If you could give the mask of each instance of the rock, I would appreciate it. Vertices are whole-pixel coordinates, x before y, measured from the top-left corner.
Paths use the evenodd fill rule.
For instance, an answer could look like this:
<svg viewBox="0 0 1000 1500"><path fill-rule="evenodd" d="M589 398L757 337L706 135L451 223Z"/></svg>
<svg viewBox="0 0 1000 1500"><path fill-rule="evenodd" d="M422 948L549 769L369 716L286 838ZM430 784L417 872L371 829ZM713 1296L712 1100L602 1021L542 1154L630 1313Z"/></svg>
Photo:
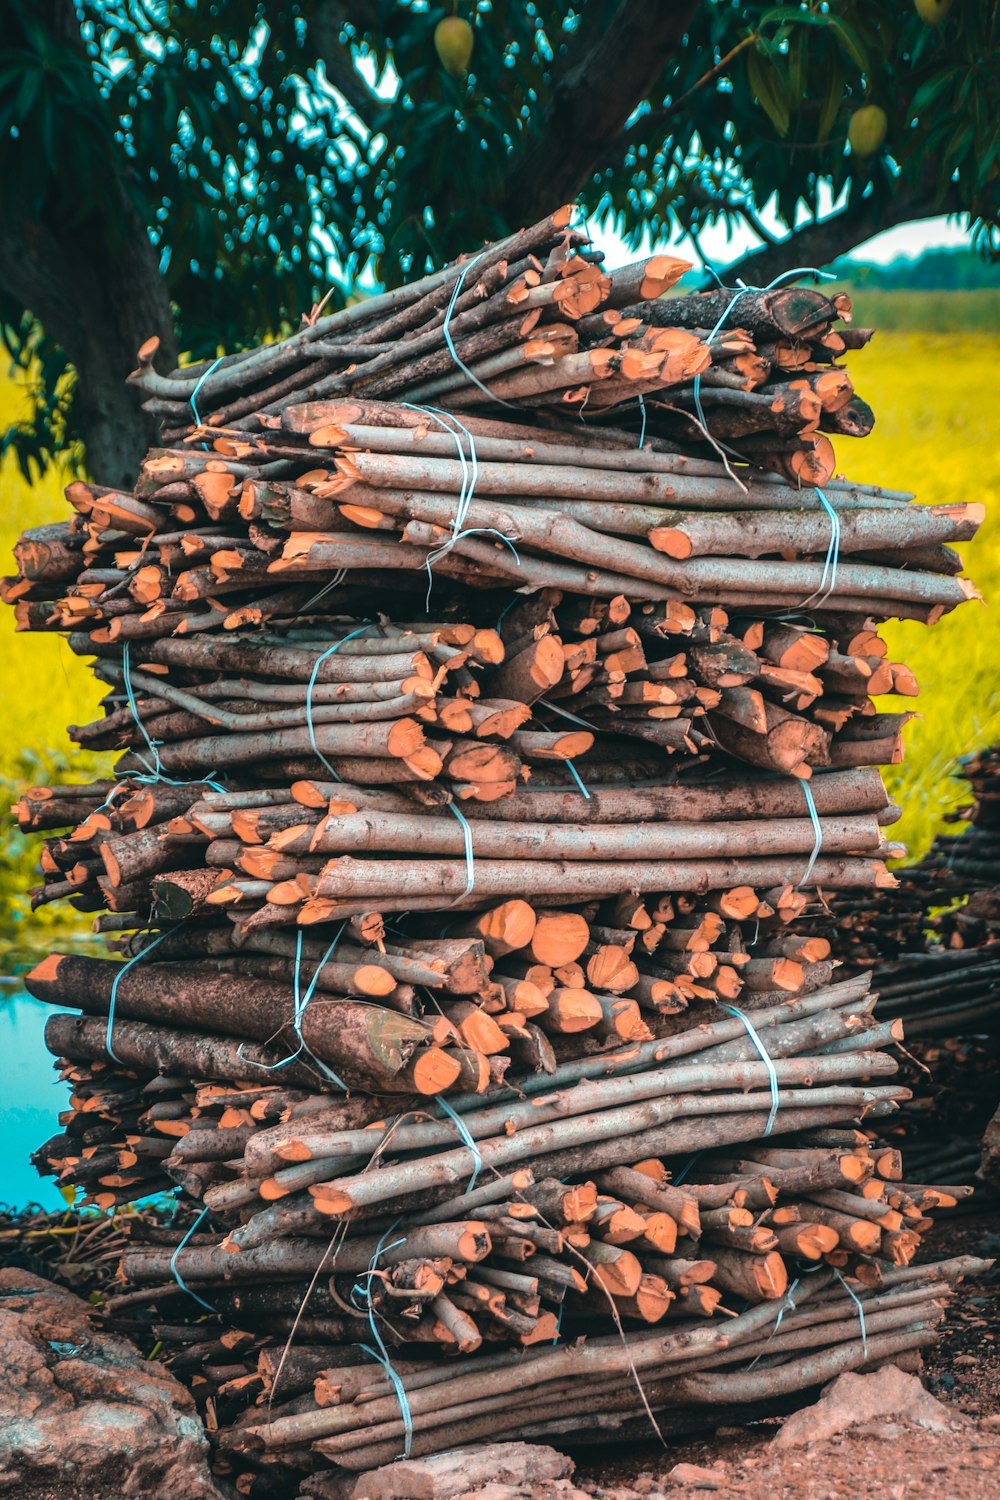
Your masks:
<svg viewBox="0 0 1000 1500"><path fill-rule="evenodd" d="M566 1479L574 1471L573 1461L550 1446L515 1441L459 1448L431 1456L395 1462L357 1477L340 1474L316 1474L303 1481L299 1494L321 1500L403 1500L488 1500L508 1500L535 1492L540 1498L548 1495L550 1482ZM558 1500L572 1500L573 1488L560 1490L553 1487Z"/></svg>
<svg viewBox="0 0 1000 1500"><path fill-rule="evenodd" d="M95 1500L100 1497L156 1496L156 1500L223 1500L207 1469L207 1440L190 1395L162 1365L145 1360L128 1340L95 1328L87 1304L73 1294L21 1269L0 1269L0 1496L26 1500Z"/></svg>
<svg viewBox="0 0 1000 1500"><path fill-rule="evenodd" d="M995 1186L1000 1186L1000 1107L999 1106L986 1129L983 1139L980 1175Z"/></svg>
<svg viewBox="0 0 1000 1500"><path fill-rule="evenodd" d="M675 1485L706 1490L721 1490L726 1480L717 1471L693 1464L683 1462L674 1466L668 1473L666 1477L669 1482Z"/></svg>
<svg viewBox="0 0 1000 1500"><path fill-rule="evenodd" d="M940 1432L952 1429L960 1419L926 1390L917 1378L891 1365L886 1365L874 1372L865 1374L847 1372L837 1377L825 1390L819 1401L789 1417L773 1441L773 1447L787 1448L828 1438L860 1424L868 1424L880 1418L900 1419Z"/></svg>

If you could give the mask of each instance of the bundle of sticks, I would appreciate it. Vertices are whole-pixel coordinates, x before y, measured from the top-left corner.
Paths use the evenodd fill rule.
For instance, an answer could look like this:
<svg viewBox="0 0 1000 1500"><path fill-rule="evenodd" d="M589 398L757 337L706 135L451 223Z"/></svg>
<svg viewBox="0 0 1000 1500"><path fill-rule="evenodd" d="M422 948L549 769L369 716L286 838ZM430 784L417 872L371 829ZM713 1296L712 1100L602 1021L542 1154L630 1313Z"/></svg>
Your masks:
<svg viewBox="0 0 1000 1500"><path fill-rule="evenodd" d="M284 427L251 434L199 429L208 444L152 451L143 464L134 494L77 481L67 491L75 517L27 532L15 551L20 573L3 585L22 629L86 629L95 645L326 618L347 609L390 572L419 613L431 584L445 598L448 585L531 590L556 587L602 599L720 605L753 616L762 610L934 620L974 595L952 544L973 536L985 513L979 502L919 507L908 494L829 478L822 493L802 488L800 481L635 444L631 434L541 428L389 402L316 402L290 409ZM878 692L895 690L885 662L871 671ZM331 590L332 579L347 580L347 591Z"/></svg>
<svg viewBox="0 0 1000 1500"><path fill-rule="evenodd" d="M816 924L826 931L836 954L851 971L874 965L882 1015L903 1017L911 1038L995 1032L1000 1016L1000 880L997 854L1000 819L1000 748L994 746L958 760L956 774L969 781L972 800L944 818L946 823L967 823L959 834L936 834L927 854L917 863L897 868L895 885L862 902L850 894L834 893L829 903L829 921Z"/></svg>
<svg viewBox="0 0 1000 1500"><path fill-rule="evenodd" d="M107 1312L116 1319L153 1307L156 1334L185 1365L190 1344L174 1331L192 1295L238 1338L197 1389L227 1448L295 1468L309 1466L304 1444L366 1424L370 1413L338 1408L371 1399L372 1375L359 1368L356 1344L376 1338L412 1393L445 1376L440 1358L507 1344L533 1349L590 1330L630 1329L607 1371L626 1369L635 1329L668 1321L732 1317L742 1305L770 1304L772 1328L802 1267L834 1270L874 1296L911 1262L932 1210L965 1195L903 1181L899 1151L874 1144L849 1122L884 1118L907 1093L891 1082L897 1064L880 1049L899 1031L871 1019L874 999L862 977L751 1011L769 1066L739 1016L677 1019L662 1039L565 1060L550 1074L483 1096L455 1096L448 1114L425 1101L347 1097L277 1085L204 1083L125 1068L105 1048L106 1028L56 1015L49 1024L49 1045L65 1054L74 1094L64 1133L40 1153L65 1182L87 1187L104 1204L176 1181L212 1214L213 1233L161 1230L127 1249ZM314 1450L350 1467L375 1462L367 1435ZM830 1335L840 1357L862 1362L856 1310L845 1349L843 1325ZM121 1055L130 1062L133 1030L122 1025ZM482 1374L504 1365L496 1354L483 1356ZM434 1405L416 1426L435 1430ZM882 1326L865 1322L866 1342Z"/></svg>
<svg viewBox="0 0 1000 1500"><path fill-rule="evenodd" d="M966 1183L976 1181L982 1133L996 1105L995 1075L1000 1052L1000 893L997 858L1000 750L995 745L959 760L955 773L970 783L971 799L944 820L968 824L957 834L938 833L921 861L896 869L897 885L871 893L862 902L855 893L831 892L827 917L814 920L848 970L857 973L874 964L880 1017L903 1020L913 1060L903 1066L907 1083L914 1091L897 1124L910 1156L936 1181Z"/></svg>
<svg viewBox="0 0 1000 1500"><path fill-rule="evenodd" d="M16 807L21 828L45 835L36 905L60 899L91 915L113 958L49 953L27 979L30 993L56 1007L45 1034L72 1096L37 1165L104 1210L171 1188L188 1204L175 1225L138 1222L106 1315L148 1331L200 1398L223 1471L248 1495L303 1469L356 1468L496 1432L573 1430L579 1373L611 1425L657 1410L669 1428L697 1403L765 1403L929 1341L959 1263L912 1268L929 1213L967 1194L905 1179L898 1151L875 1136L909 1096L890 1051L903 1027L876 1014L866 973L838 977L829 935L804 919L833 894L863 901L891 886L893 807L877 767L900 760L905 712L885 712L876 697L916 695L914 674L889 657L878 623L898 615L930 622L975 594L951 545L975 533L981 506L921 507L906 494L835 479L828 432L861 435L871 419L837 358L868 338L832 327L850 305L804 288L663 298L686 267L665 256L607 273L563 212L411 286L325 317L317 308L290 339L165 376L144 347L134 380L165 425L131 492L71 484L72 520L24 535L3 592L23 629L63 631L108 689L100 720L71 729L79 745L121 753L107 781L28 790Z"/></svg>
<svg viewBox="0 0 1000 1500"><path fill-rule="evenodd" d="M556 421L561 416L600 426L607 420L636 428L662 450L719 454L721 441L734 442L760 466L808 483L824 483L835 467L829 433L863 436L875 418L837 361L845 351L865 346L873 330L833 327L851 320L850 298L796 286L742 292L736 301L729 291L664 298L691 265L661 254L610 272L563 207L537 224L396 291L365 298L332 315L315 308L297 333L275 343L160 375L155 369L156 339L143 346L132 382L162 421L166 441L182 441L200 428L255 434L281 425L289 412L308 402L353 398L438 403L464 412L495 404Z"/></svg>

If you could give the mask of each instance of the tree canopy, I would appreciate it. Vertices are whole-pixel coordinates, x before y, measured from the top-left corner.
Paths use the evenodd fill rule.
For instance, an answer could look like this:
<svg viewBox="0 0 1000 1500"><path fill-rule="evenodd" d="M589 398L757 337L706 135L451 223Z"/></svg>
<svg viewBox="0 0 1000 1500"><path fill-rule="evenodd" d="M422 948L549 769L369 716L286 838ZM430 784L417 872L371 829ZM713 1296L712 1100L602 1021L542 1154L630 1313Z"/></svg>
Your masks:
<svg viewBox="0 0 1000 1500"><path fill-rule="evenodd" d="M35 416L8 437L26 468L72 443L104 482L128 481L149 433L123 381L141 341L156 332L168 359L239 348L293 323L319 298L345 299L361 274L391 286L571 200L636 243L721 222L749 224L761 247L727 272L762 282L792 265L822 264L892 224L940 212L968 212L982 252L1000 255L1000 0L811 0L775 6L744 0L460 0L446 6L425 0L267 0L5 0L0 19L0 339L35 381ZM467 72L452 77L435 51L434 27L453 10L473 26L473 49ZM865 155L847 146L851 115L871 104L884 112L885 140ZM769 202L785 228L775 237L760 221Z"/></svg>

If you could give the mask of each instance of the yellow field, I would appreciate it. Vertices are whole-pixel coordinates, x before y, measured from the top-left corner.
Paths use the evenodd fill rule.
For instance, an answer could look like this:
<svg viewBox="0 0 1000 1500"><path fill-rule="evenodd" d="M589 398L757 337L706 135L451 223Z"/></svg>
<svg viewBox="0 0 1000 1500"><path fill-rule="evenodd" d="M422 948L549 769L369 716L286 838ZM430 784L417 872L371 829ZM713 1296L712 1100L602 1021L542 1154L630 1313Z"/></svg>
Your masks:
<svg viewBox="0 0 1000 1500"><path fill-rule="evenodd" d="M926 503L981 498L988 506L988 521L976 541L966 547L967 569L987 599L1000 599L1000 520L996 408L992 389L1000 354L1000 336L993 334L888 333L852 358L852 375L878 415L874 435L860 443L841 440L838 456L842 467L854 477L912 490ZM994 613L975 603L955 612L931 631L913 622L887 628L892 655L910 662L922 683L922 718L908 726L906 764L887 773L890 786L905 808L900 834L916 854L926 847L943 810L960 802L960 787L948 779L955 758L1000 735L1000 641ZM0 629L5 647L0 658L0 693L4 707L4 732L0 742L0 775L15 775L24 751L72 752L64 725L93 718L101 691L59 638L14 635L10 611L3 609ZM0 543L6 569L10 545L23 527L63 516L60 478L52 472L32 487L24 483L9 454L0 471L3 497ZM0 378L0 428L16 416L21 392L8 380Z"/></svg>
<svg viewBox="0 0 1000 1500"><path fill-rule="evenodd" d="M921 501L939 503L978 499L987 505L987 520L974 541L961 547L968 572L987 603L972 603L952 613L930 630L916 622L897 622L884 628L893 658L907 661L916 672L923 692L915 705L923 715L906 729L906 762L885 772L888 785L905 811L898 833L914 855L922 854L939 825L942 811L961 805L963 784L949 777L955 758L1000 737L1000 630L995 612L1000 605L1000 475L998 471L998 426L992 390L993 372L1000 353L1000 337L988 334L880 333L867 348L853 356L850 369L859 391L876 411L876 427L862 442L839 440L838 463L855 478L913 490ZM908 705L895 698L880 705L890 710Z"/></svg>
<svg viewBox="0 0 1000 1500"><path fill-rule="evenodd" d="M0 700L3 706L3 733L0 737L0 775L15 774L22 751L51 751L68 755L75 750L64 729L68 722L83 722L96 716L96 707L101 694L85 665L73 655L61 637L14 634L12 611L0 607ZM65 518L68 512L61 493L66 478L51 470L32 486L25 483L12 454L6 454L0 467L0 574L13 571L11 547L23 528ZM4 431L24 412L22 389L6 376L4 351L0 347L0 431Z"/></svg>

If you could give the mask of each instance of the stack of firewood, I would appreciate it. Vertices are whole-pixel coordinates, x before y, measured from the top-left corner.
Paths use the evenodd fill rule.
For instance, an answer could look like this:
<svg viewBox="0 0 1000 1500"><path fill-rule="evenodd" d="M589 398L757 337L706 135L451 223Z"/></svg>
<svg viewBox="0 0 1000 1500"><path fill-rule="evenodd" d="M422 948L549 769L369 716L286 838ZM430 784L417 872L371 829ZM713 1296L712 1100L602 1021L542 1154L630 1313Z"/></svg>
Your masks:
<svg viewBox="0 0 1000 1500"><path fill-rule="evenodd" d="M929 1211L960 1196L905 1178L898 1152L868 1133L907 1097L889 1049L903 1028L874 1014L867 974L838 979L828 936L799 920L816 897L866 900L892 885L886 829L897 817L877 767L899 760L905 714L878 710L876 696L917 694L910 669L889 659L877 626L897 614L930 622L973 595L951 545L974 534L981 506L919 507L909 495L835 479L828 432L862 435L872 420L837 357L869 336L833 328L850 304L803 288L662 299L685 266L662 256L609 274L562 214L410 287L322 316L278 344L161 376L147 346L134 379L165 426L131 493L71 484L72 520L24 535L4 591L23 629L64 631L108 688L101 720L71 730L82 747L122 752L108 781L28 791L16 809L23 829L46 834L36 904L61 899L90 914L117 959L49 954L27 980L31 994L60 1008L46 1030L72 1098L37 1164L105 1209L174 1187L201 1213L136 1231L107 1314L148 1328L196 1392L243 1493L316 1465L359 1467L497 1432L571 1430L580 1375L609 1424L655 1409L669 1427L694 1405L763 1402L928 1342L959 1265L911 1267Z"/></svg>
<svg viewBox="0 0 1000 1500"><path fill-rule="evenodd" d="M937 834L922 860L896 870L897 884L859 899L855 892L831 893L827 916L811 923L824 932L847 971L859 973L874 965L879 1017L903 1020L912 1057L904 1063L904 1075L914 1094L899 1120L908 1155L933 1182L964 1184L976 1180L982 1132L997 1103L996 1073L1000 1055L1000 790L1000 748L994 746L960 759L955 772L970 784L971 800L944 820L967 824L958 834Z"/></svg>

